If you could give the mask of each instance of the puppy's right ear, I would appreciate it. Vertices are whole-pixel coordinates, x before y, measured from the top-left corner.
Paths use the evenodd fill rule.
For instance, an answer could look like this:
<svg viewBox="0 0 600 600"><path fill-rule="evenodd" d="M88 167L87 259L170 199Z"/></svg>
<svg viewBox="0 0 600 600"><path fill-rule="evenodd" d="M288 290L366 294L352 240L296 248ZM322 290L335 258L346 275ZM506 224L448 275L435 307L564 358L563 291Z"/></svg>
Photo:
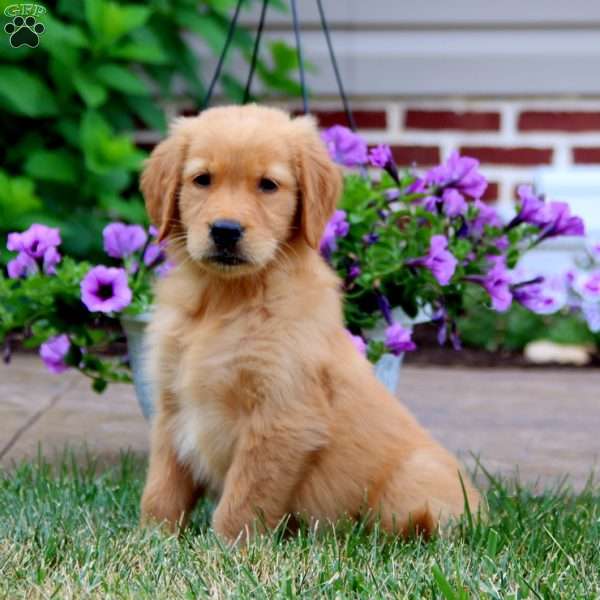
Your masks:
<svg viewBox="0 0 600 600"><path fill-rule="evenodd" d="M181 172L187 148L187 140L184 134L184 124L185 118L177 120L171 128L169 137L164 140L155 147L147 161L141 176L141 189L145 199L146 207L151 221L158 229L158 241L163 240L168 236L178 215L177 199L181 182Z"/></svg>

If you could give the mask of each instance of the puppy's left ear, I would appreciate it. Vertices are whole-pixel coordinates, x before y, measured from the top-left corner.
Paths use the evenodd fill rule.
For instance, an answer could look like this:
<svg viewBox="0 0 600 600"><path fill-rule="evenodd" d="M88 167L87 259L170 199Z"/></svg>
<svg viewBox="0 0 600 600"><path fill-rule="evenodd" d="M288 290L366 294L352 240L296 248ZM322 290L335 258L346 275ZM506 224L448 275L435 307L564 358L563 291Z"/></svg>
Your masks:
<svg viewBox="0 0 600 600"><path fill-rule="evenodd" d="M306 241L313 249L318 249L320 241L327 223L333 214L342 189L342 177L341 170L331 159L325 145L319 135L314 117L303 116L296 118L293 122L298 133L297 144L297 163L301 208L301 230Z"/></svg>

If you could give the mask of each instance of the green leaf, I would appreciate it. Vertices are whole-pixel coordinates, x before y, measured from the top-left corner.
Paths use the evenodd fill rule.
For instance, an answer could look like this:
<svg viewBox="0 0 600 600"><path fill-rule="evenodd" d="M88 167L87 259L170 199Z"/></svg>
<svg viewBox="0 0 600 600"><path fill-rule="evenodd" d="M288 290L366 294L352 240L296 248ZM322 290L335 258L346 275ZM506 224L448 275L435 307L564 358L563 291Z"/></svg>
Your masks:
<svg viewBox="0 0 600 600"><path fill-rule="evenodd" d="M107 213L110 219L117 220L124 220L133 223L145 223L147 219L145 206L139 197L132 198L125 200L117 196L105 196L100 199L100 205Z"/></svg>
<svg viewBox="0 0 600 600"><path fill-rule="evenodd" d="M135 170L139 168L146 154L138 150L128 136L116 136L107 122L95 111L88 111L84 116L81 123L81 134L80 139L84 154L87 167L95 173L102 175L114 169Z"/></svg>
<svg viewBox="0 0 600 600"><path fill-rule="evenodd" d="M29 156L25 164L25 172L34 178L62 183L76 183L78 176L77 160L65 150L38 150Z"/></svg>
<svg viewBox="0 0 600 600"><path fill-rule="evenodd" d="M176 13L175 18L178 25L201 36L211 49L217 53L221 52L224 46L226 37L226 32L215 17L205 14L200 14L193 10L181 10Z"/></svg>
<svg viewBox="0 0 600 600"><path fill-rule="evenodd" d="M102 105L106 101L108 94L106 89L102 84L98 82L88 73L83 71L78 70L73 73L73 85L87 106L91 108L97 108Z"/></svg>
<svg viewBox="0 0 600 600"><path fill-rule="evenodd" d="M127 104L144 122L149 127L155 129L162 133L166 132L166 121L165 114L161 107L158 106L156 101L148 98L136 96L127 96L123 98Z"/></svg>
<svg viewBox="0 0 600 600"><path fill-rule="evenodd" d="M31 179L24 177L11 177L3 171L0 171L0 222L4 228L8 228L17 227L24 223L21 219L26 215L41 208L42 204L35 192L35 184Z"/></svg>
<svg viewBox="0 0 600 600"><path fill-rule="evenodd" d="M169 63L168 57L160 45L149 43L142 43L130 42L114 48L109 49L108 54L110 57L130 61L152 64L161 65Z"/></svg>
<svg viewBox="0 0 600 600"><path fill-rule="evenodd" d="M0 98L10 111L33 118L57 115L58 106L53 93L41 79L35 75L22 68L2 65L0 69Z"/></svg>
<svg viewBox="0 0 600 600"><path fill-rule="evenodd" d="M88 46L88 41L82 30L77 25L65 24L53 17L49 12L44 15L45 31L41 39L41 46L46 49L50 54L64 59L71 56L74 49L80 49Z"/></svg>
<svg viewBox="0 0 600 600"><path fill-rule="evenodd" d="M139 95L149 95L149 91L145 83L136 75L126 67L114 64L105 64L98 66L95 70L95 77L106 86L126 94Z"/></svg>
<svg viewBox="0 0 600 600"><path fill-rule="evenodd" d="M128 33L144 25L150 16L151 9L143 6L125 5L103 0L85 0L85 8L86 20L91 30L100 44L104 46L109 46Z"/></svg>

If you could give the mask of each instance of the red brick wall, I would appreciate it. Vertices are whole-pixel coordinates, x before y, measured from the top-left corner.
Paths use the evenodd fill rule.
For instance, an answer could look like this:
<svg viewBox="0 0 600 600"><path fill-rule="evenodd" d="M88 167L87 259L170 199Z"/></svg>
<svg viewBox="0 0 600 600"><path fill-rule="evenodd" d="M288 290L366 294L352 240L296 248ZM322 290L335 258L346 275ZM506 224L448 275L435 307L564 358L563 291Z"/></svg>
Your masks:
<svg viewBox="0 0 600 600"><path fill-rule="evenodd" d="M471 100L441 99L436 101L406 100L356 103L354 115L359 129L371 144L385 142L392 146L396 160L402 166L428 167L442 160L454 149L479 159L490 183L485 200L512 203L516 186L533 179L536 168L543 167L567 168L571 165L600 165L600 100L586 100L562 101L554 99L542 100ZM326 127L336 123L347 124L344 113L325 103L319 103L313 108L321 125Z"/></svg>

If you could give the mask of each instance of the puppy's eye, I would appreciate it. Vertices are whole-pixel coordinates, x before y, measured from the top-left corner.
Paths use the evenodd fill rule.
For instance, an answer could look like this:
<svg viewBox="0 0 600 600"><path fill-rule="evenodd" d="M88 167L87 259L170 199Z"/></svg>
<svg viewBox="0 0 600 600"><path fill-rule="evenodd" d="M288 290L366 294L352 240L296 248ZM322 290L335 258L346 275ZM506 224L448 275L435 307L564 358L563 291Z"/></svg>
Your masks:
<svg viewBox="0 0 600 600"><path fill-rule="evenodd" d="M194 178L194 183L197 185L201 187L209 187L211 184L212 178L211 180L211 175L208 173L203 173Z"/></svg>
<svg viewBox="0 0 600 600"><path fill-rule="evenodd" d="M259 182L258 186L260 190L266 193L271 193L277 191L278 187L277 183L271 179L267 178L261 178Z"/></svg>

